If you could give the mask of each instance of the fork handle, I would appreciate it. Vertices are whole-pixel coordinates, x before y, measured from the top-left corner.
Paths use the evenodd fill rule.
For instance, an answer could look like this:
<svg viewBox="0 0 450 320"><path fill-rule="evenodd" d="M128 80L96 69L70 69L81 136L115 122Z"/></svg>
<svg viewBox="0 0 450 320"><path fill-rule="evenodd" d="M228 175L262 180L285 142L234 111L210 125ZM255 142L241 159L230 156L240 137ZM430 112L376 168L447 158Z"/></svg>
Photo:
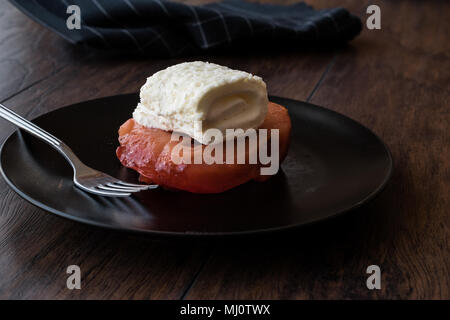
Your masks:
<svg viewBox="0 0 450 320"><path fill-rule="evenodd" d="M19 115L8 108L2 104L0 104L0 117L12 123L18 127L28 132L38 138L46 142L53 147L63 155L68 161L74 169L78 166L84 165L68 146L62 141L46 131L29 121Z"/></svg>

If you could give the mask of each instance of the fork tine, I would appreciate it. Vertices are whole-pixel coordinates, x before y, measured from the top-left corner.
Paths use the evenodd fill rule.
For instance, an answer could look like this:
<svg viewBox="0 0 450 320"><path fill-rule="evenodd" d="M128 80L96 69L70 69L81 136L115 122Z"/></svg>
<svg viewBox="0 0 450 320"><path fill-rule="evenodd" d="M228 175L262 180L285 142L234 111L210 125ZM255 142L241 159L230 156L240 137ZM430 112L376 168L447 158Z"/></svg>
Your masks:
<svg viewBox="0 0 450 320"><path fill-rule="evenodd" d="M149 189L157 188L159 186L157 185L147 185L139 184L135 184L124 182L119 180L119 181L114 182L117 184L120 184L124 186L133 187L145 187Z"/></svg>
<svg viewBox="0 0 450 320"><path fill-rule="evenodd" d="M97 189L96 189L87 192L103 196L112 197L127 197L131 195L131 193L127 192L121 192L105 191Z"/></svg>
<svg viewBox="0 0 450 320"><path fill-rule="evenodd" d="M121 189L126 189L143 190L147 190L149 187L146 185L142 185L138 187L128 186L123 185L119 184L116 182L112 183L106 183L106 187L107 186L114 188Z"/></svg>
<svg viewBox="0 0 450 320"><path fill-rule="evenodd" d="M99 185L95 188L108 191L121 192L130 192L132 193L141 191L141 189L133 188L117 188L113 186L105 185Z"/></svg>
<svg viewBox="0 0 450 320"><path fill-rule="evenodd" d="M115 197L126 197L131 195L131 193L127 192L117 191L119 190L111 191L103 190L95 188L87 187L76 182L75 181L75 185L84 191L94 194L102 196Z"/></svg>

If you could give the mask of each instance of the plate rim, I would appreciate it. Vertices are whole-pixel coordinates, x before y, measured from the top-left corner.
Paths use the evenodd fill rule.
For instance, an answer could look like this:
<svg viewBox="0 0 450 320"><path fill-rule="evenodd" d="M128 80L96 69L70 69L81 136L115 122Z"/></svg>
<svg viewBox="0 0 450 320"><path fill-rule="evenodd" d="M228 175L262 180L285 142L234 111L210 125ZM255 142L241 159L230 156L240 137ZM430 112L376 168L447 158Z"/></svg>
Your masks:
<svg viewBox="0 0 450 320"><path fill-rule="evenodd" d="M53 208L33 198L22 191L10 180L3 167L3 151L5 146L12 138L15 134L19 135L21 131L18 127L5 139L0 147L0 173L9 187L23 199L35 206L58 217L63 218L80 223L98 228L136 234L152 236L175 237L213 237L248 236L283 232L305 227L336 218L356 209L372 200L383 191L392 177L394 165L392 153L384 141L370 129L359 122L345 115L330 109L307 102L279 96L269 95L269 102L271 99L298 102L319 108L323 111L345 118L368 132L376 138L386 152L388 163L388 171L380 185L360 201L348 206L343 209L325 217L311 220L301 224L295 224L277 227L253 230L224 232L198 232L194 231L190 232L147 230L131 228L124 229L122 228L74 216ZM33 121L40 117L52 112L76 105L98 100L123 96L131 96L139 94L135 92L102 97L86 100L63 106L41 114L30 120Z"/></svg>

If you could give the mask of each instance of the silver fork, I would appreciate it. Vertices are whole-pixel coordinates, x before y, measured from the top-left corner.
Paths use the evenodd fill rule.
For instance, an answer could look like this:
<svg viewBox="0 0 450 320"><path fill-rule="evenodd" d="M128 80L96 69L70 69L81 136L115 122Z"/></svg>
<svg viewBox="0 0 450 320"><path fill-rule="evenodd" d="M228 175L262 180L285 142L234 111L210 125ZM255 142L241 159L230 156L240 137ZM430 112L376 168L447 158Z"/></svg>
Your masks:
<svg viewBox="0 0 450 320"><path fill-rule="evenodd" d="M71 165L74 172L73 181L76 186L85 191L102 196L121 197L130 196L132 193L144 190L157 188L159 185L144 185L127 183L99 171L93 169L83 164L70 148L63 142L49 133L27 120L20 116L0 103L0 117L1 117L44 141L61 153Z"/></svg>

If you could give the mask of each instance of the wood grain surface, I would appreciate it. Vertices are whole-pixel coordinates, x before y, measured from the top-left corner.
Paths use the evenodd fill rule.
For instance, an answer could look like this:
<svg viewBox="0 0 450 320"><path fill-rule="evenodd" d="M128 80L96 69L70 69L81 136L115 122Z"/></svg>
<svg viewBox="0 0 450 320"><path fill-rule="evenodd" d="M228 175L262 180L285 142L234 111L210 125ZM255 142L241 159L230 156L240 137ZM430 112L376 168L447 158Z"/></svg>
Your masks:
<svg viewBox="0 0 450 320"><path fill-rule="evenodd" d="M365 206L337 219L285 234L223 240L153 238L108 231L58 218L22 200L0 179L0 298L39 299L346 299L450 299L449 223L450 139L449 128L450 52L449 33L450 3L446 1L379 1L372 3L380 6L382 14L382 30L364 30L360 36L345 47L333 50L207 55L182 59L141 59L100 55L82 47L73 47L53 33L32 21L7 2L0 2L0 101L28 118L77 102L99 97L138 91L147 76L172 64L187 60L207 60L258 74L266 80L270 94L308 101L340 112L364 124L382 138L392 151L395 167L393 178L382 194ZM373 264L379 265L382 272L382 289L371 291L366 288L366 267ZM78 264L82 271L82 290L66 289L66 266ZM365 21L367 2L355 0L338 2ZM4 140L15 128L0 120L0 142ZM335 0L306 1L318 8L336 7ZM263 2L290 3L295 1L272 0ZM197 0L187 2L204 3L209 1Z"/></svg>

